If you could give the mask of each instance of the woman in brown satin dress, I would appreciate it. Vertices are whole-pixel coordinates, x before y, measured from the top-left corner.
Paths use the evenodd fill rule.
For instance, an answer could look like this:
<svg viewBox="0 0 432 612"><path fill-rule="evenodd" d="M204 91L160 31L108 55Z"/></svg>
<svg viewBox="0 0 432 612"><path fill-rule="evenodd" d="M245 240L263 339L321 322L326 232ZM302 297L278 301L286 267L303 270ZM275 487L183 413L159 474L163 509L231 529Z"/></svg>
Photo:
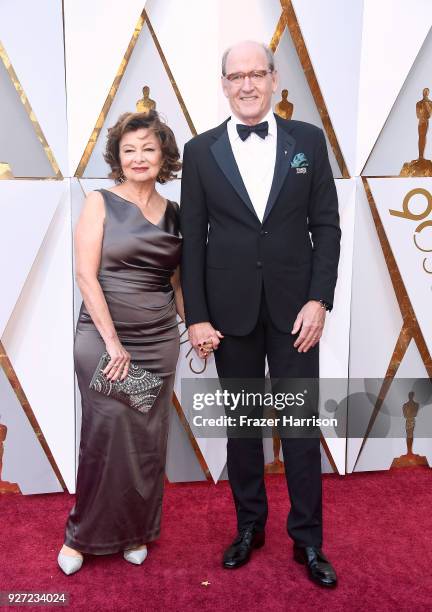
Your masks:
<svg viewBox="0 0 432 612"><path fill-rule="evenodd" d="M179 352L179 336L176 313L184 320L183 304L178 271L181 247L177 204L161 197L155 189L155 183L173 179L180 168L179 154L173 133L159 118L155 110L148 113L125 113L109 131L105 158L112 168L111 176L117 183L114 188L94 191L87 196L75 233L76 273L83 300L77 325L74 350L75 367L82 400L82 422L76 500L67 520L65 543L58 556L58 564L68 575L80 569L84 553L101 555L123 551L125 559L136 564L142 563L147 553L146 543L159 537L169 417L176 364ZM89 389L89 384L101 356L105 349L112 358L104 372L109 380L125 379L131 359L163 378L163 385L158 398L148 413L143 414L116 400Z"/></svg>

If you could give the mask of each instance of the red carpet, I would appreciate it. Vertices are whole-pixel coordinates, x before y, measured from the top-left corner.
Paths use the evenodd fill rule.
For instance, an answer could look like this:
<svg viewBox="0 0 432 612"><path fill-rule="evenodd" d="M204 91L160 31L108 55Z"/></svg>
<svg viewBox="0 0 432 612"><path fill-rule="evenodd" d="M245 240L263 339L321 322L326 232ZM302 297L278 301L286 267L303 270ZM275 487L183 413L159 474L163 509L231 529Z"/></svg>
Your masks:
<svg viewBox="0 0 432 612"><path fill-rule="evenodd" d="M235 533L234 513L227 482L215 486L204 483L167 485L164 506L163 535L159 541L149 546L149 556L142 566L131 566L119 554L102 557L87 557L81 571L70 577L64 576L55 561L62 541L66 515L73 503L73 497L67 494L24 496L0 496L1 535L0 590L67 591L70 595L70 610L192 611L196 610L299 611L319 610L338 611L377 610L419 611L432 609L432 499L431 472L427 467L386 472L324 477L325 551L336 567L340 583L336 590L325 590L307 581L304 568L292 561L290 540L284 531L288 504L285 482L281 476L268 476L267 481L270 509L265 548L257 551L248 565L235 571L223 570L220 565L222 551ZM42 610L46 607L27 607L23 609Z"/></svg>

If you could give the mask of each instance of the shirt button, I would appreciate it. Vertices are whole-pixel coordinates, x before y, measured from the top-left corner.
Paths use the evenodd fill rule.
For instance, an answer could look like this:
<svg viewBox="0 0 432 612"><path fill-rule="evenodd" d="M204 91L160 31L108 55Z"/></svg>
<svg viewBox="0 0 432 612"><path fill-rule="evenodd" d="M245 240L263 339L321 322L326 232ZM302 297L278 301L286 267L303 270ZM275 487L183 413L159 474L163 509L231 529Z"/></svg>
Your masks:
<svg viewBox="0 0 432 612"><path fill-rule="evenodd" d="M262 268L262 263L261 261L257 261L257 268Z"/></svg>

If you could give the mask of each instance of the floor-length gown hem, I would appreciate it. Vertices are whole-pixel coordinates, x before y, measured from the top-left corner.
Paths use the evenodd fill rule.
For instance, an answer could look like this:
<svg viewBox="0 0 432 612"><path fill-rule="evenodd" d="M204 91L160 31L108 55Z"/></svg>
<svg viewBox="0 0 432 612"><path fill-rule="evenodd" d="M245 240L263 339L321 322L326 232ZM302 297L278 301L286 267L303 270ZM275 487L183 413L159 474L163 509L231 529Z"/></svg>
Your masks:
<svg viewBox="0 0 432 612"><path fill-rule="evenodd" d="M124 551L131 548L137 548L143 545L156 540L160 537L160 529L151 533L148 533L134 539L128 539L114 544L108 545L104 544L99 546L94 544L90 545L76 541L72 538L66 537L64 541L65 545L75 550L84 554L98 555L113 554Z"/></svg>

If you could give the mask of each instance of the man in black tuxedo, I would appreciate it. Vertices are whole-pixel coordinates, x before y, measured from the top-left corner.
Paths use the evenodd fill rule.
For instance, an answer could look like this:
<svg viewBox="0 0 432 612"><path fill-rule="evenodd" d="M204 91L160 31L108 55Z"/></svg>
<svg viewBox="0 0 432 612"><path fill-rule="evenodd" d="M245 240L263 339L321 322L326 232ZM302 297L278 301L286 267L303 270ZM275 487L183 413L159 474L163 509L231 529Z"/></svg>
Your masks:
<svg viewBox="0 0 432 612"><path fill-rule="evenodd" d="M215 349L216 365L220 379L264 379L267 356L271 378L319 378L319 344L327 311L332 308L340 248L340 234L337 196L322 130L304 122L282 119L271 112L271 100L278 84L273 55L269 48L254 42L242 42L226 50L222 62L222 86L232 111L232 117L219 126L193 138L184 148L181 206L181 229L183 237L182 282L189 339L202 356L205 342L211 340ZM281 440L291 505L286 527L294 542L294 559L307 565L310 578L324 586L335 586L337 581L334 570L322 552L322 513L320 439L316 437L286 437ZM237 514L238 535L223 556L224 568L236 568L250 560L252 550L264 544L267 513L262 437L229 437L227 445L228 474Z"/></svg>

